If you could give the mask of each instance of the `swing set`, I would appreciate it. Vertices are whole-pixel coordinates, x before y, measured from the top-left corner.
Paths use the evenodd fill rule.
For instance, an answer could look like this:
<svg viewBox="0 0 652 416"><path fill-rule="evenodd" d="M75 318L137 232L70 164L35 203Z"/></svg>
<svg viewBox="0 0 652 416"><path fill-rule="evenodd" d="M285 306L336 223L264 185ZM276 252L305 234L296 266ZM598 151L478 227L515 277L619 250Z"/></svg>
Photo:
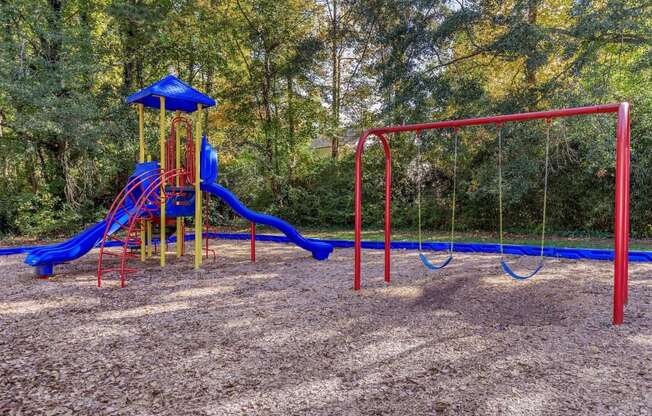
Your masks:
<svg viewBox="0 0 652 416"><path fill-rule="evenodd" d="M536 275L544 266L545 235L548 182L549 150L551 119L546 119L546 130L544 176L544 187L542 217L542 229L541 233L539 261L534 270L527 274L520 275L513 271L505 259L504 247L503 216L503 185L502 162L503 153L502 138L502 125L497 125L498 147L498 179L499 201L499 231L501 262L501 268L507 275L516 280L526 280ZM437 270L445 268L453 259L455 223L458 146L458 129L454 128L453 173L453 188L451 200L451 227L448 254L447 258L437 265L428 259L423 251L422 226L421 218L422 214L421 192L423 185L421 180L423 175L419 172L417 176L418 235L419 259L428 270ZM422 142L418 130L415 135L417 151L417 165L421 170L422 164L421 148Z"/></svg>
<svg viewBox="0 0 652 416"><path fill-rule="evenodd" d="M430 130L451 129L453 142L453 187L451 199L451 226L447 257L440 262L430 261L423 250L421 207L422 191L422 173L417 172L418 241L419 259L427 269L435 271L445 268L453 261L455 244L455 226L459 131L461 127L485 125L495 125L498 145L497 159L499 206L499 229L500 265L503 272L514 280L521 281L532 278L543 269L545 254L545 238L548 190L549 151L550 143L550 127L553 119L594 114L617 113L616 136L616 172L614 246L615 246L613 308L612 322L616 325L624 322L624 306L627 302L628 288L629 203L630 171L630 103L621 103L536 112L408 125L392 126L367 130L361 136L357 145L355 167L355 202L354 281L354 290L361 290L362 206L362 158L367 138L374 135L383 146L385 157L385 185L384 274L386 283L390 284L391 262L391 152L387 135L393 133L414 132L417 151L417 165L420 170L422 161L422 145L421 132ZM527 274L517 274L509 265L505 256L504 241L503 201L504 197L503 168L503 127L505 123L528 121L531 120L545 120L546 124L542 211L539 259L535 268Z"/></svg>

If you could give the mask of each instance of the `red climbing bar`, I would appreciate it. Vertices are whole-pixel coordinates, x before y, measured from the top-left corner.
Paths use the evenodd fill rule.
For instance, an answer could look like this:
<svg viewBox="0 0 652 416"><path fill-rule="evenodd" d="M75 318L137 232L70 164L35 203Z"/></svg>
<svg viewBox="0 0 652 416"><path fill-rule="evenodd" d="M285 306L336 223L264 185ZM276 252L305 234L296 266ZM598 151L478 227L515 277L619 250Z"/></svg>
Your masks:
<svg viewBox="0 0 652 416"><path fill-rule="evenodd" d="M624 275L625 285L624 290L625 288L624 304L628 304L628 292L629 294L628 279L629 274L628 271L629 260L628 256L629 252L630 231L630 197L631 189L630 185L631 175L631 143L630 139L631 133L630 124L631 126L631 118L629 110L629 103L627 103L627 121L626 136L627 134L626 143L627 154L626 161L626 184L625 188L626 198L625 208L626 212L625 216L626 220L625 228L626 232L625 241L625 271Z"/></svg>
<svg viewBox="0 0 652 416"><path fill-rule="evenodd" d="M252 221L250 228L250 250L251 262L255 262L256 260L256 224Z"/></svg>
<svg viewBox="0 0 652 416"><path fill-rule="evenodd" d="M436 122L369 129L362 134L357 145L355 161L354 216L354 289L358 291L361 287L362 198L362 158L365 147L365 143L369 136L376 136L382 144L385 155L385 232L384 238L385 246L385 282L390 283L391 266L390 257L391 231L391 153L389 143L385 135L389 133L412 132L424 130L440 129L524 121L540 119L549 119L603 113L618 113L617 138L615 237L614 300L613 324L623 323L623 306L627 301L629 218L630 124L628 103L609 104L545 111Z"/></svg>

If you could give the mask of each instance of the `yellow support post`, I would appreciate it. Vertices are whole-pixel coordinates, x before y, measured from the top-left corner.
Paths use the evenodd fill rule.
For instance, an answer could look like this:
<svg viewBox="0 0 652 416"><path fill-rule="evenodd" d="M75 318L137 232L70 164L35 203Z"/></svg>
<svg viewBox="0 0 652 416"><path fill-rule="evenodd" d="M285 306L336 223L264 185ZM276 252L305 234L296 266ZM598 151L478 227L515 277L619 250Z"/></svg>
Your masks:
<svg viewBox="0 0 652 416"><path fill-rule="evenodd" d="M165 230L166 226L166 207L165 184L162 180L160 190L161 207L160 210L160 266L164 267L166 263L166 234ZM165 97L161 96L160 101L160 161L161 173L165 172L166 153L165 132L165 126L166 122L165 111Z"/></svg>
<svg viewBox="0 0 652 416"><path fill-rule="evenodd" d="M202 105L198 103L195 118L195 132L196 134L195 145L195 216L194 221L195 243L195 270L200 268L202 261L202 233L203 229L202 212L202 195L200 187L200 167L201 157L200 153L201 149L202 129Z"/></svg>
<svg viewBox="0 0 652 416"><path fill-rule="evenodd" d="M177 237L176 244L176 253L177 257L181 257L183 254L183 246L185 243L185 239L183 234L182 225L183 217L176 217L176 233ZM181 166L181 149L180 128L180 124L176 124L175 141L175 168L180 170ZM177 187L181 186L180 185L180 178L178 175L175 182ZM180 112L178 109L175 113L175 118L178 118L180 116Z"/></svg>
<svg viewBox="0 0 652 416"><path fill-rule="evenodd" d="M139 162L145 162L145 152L144 129L144 104L138 104L137 107L138 111L139 129Z"/></svg>
<svg viewBox="0 0 652 416"><path fill-rule="evenodd" d="M145 153L144 130L144 104L138 104L137 107L138 112L139 130L139 163L143 163L145 160ZM140 255L141 261L145 261L146 255L146 233L147 221L141 219L140 244Z"/></svg>
<svg viewBox="0 0 652 416"><path fill-rule="evenodd" d="M147 257L150 258L153 256L152 232L152 225L151 221L148 220L146 223L147 243ZM152 157L150 153L147 157L147 161L150 162L152 161Z"/></svg>

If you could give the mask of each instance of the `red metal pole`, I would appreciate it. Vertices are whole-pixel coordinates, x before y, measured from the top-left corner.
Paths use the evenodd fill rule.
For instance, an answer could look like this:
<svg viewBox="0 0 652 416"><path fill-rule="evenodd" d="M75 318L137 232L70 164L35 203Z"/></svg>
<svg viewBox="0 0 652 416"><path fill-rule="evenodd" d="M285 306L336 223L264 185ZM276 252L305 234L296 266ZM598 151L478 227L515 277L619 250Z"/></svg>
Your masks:
<svg viewBox="0 0 652 416"><path fill-rule="evenodd" d="M179 234L183 240L182 239L181 248L181 255L182 257L185 253L185 223L181 220L180 226L180 230L181 231L177 230L177 243L178 245Z"/></svg>
<svg viewBox="0 0 652 416"><path fill-rule="evenodd" d="M631 131L630 127L631 119L629 112L629 103L627 103L627 118L626 139L627 143L626 172L626 202L625 206L626 212L626 225L625 252L626 250L624 269L624 304L628 304L628 267L629 261L628 257L630 236L630 198L631 186L630 188L631 172L630 166L631 158L631 146L630 139Z"/></svg>
<svg viewBox="0 0 652 416"><path fill-rule="evenodd" d="M377 135L387 133L395 133L422 130L453 128L465 126L474 126L488 124L500 124L510 122L575 116L581 115L618 112L621 104L608 104L602 105L545 111L494 116L457 120L453 120L407 125L391 126L371 129L366 131L362 136Z"/></svg>
<svg viewBox="0 0 652 416"><path fill-rule="evenodd" d="M203 227L205 246L205 254L208 260L209 250L209 236L208 238L209 228L208 224L209 222L209 207L210 197L209 193L205 193L204 206L204 222Z"/></svg>
<svg viewBox="0 0 652 416"><path fill-rule="evenodd" d="M361 236L362 214L362 157L364 150L364 144L368 136L368 132L364 132L358 141L355 158L355 174L354 197L354 290L360 290L361 286Z"/></svg>
<svg viewBox="0 0 652 416"><path fill-rule="evenodd" d="M364 151L364 144L370 133L366 131L359 139L356 151L355 162L355 173L354 206L355 210L354 221L354 290L359 290L361 287L361 241L362 219L362 158ZM391 240L391 153L389 143L385 136L379 132L377 135L382 144L385 155L385 226L384 230L385 238L385 257L384 262L385 268L384 273L385 281L389 284L391 273L391 252L390 248Z"/></svg>
<svg viewBox="0 0 652 416"><path fill-rule="evenodd" d="M616 132L616 183L615 206L615 243L614 282L613 321L614 325L622 324L624 320L624 305L627 295L628 254L629 192L629 107L629 103L623 103L619 105Z"/></svg>
<svg viewBox="0 0 652 416"><path fill-rule="evenodd" d="M391 264L390 257L391 249L390 251L391 241L391 180L392 176L391 165L391 154L388 141L382 133L379 136L382 142L385 154L385 216L384 237L385 244L384 275L386 283L390 284Z"/></svg>
<svg viewBox="0 0 652 416"><path fill-rule="evenodd" d="M250 250L251 262L255 262L256 260L256 242L255 244L256 238L256 224L252 221L250 228Z"/></svg>

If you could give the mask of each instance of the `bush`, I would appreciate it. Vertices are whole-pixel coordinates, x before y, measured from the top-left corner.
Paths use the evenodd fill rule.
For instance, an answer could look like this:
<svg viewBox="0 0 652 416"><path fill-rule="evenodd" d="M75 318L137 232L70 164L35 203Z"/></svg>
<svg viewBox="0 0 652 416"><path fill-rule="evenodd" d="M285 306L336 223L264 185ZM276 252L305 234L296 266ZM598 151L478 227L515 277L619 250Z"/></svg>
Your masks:
<svg viewBox="0 0 652 416"><path fill-rule="evenodd" d="M43 237L56 235L64 231L68 234L79 229L82 222L82 218L81 214L68 205L62 202L59 198L54 196L47 192L39 191L37 193L23 194L18 197L16 203L19 215L15 217L15 229L22 235Z"/></svg>

